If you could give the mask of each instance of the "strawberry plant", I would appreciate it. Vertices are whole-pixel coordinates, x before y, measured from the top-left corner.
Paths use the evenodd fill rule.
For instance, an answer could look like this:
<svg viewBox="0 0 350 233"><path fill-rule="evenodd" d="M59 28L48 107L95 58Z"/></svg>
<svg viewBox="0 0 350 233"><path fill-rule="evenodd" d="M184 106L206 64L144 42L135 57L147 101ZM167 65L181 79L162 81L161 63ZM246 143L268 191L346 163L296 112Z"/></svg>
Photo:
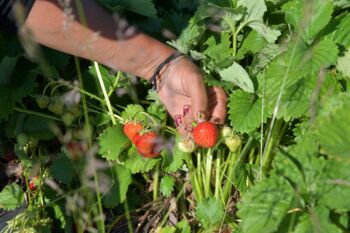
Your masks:
<svg viewBox="0 0 350 233"><path fill-rule="evenodd" d="M156 93L150 85L120 71L114 71L95 62L84 61L50 49L37 47L37 57L26 53L28 45L5 33L0 34L0 215L13 210L21 210L16 217L7 219L1 232L257 232L350 232L349 182L350 124L349 64L350 60L350 3L339 0L241 0L169 1L134 0L125 2L98 0L109 11L121 11L143 30L191 57L203 72L206 85L223 87L229 96L227 104L228 116L224 125L216 125L208 121L194 125L192 132L186 137L180 136Z"/></svg>

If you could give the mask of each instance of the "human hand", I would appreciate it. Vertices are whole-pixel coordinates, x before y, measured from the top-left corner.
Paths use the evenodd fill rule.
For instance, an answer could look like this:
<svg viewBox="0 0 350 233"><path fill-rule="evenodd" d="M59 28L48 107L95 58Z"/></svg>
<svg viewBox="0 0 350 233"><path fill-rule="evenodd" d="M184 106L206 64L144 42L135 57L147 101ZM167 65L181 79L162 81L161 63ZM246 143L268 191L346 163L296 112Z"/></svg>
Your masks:
<svg viewBox="0 0 350 233"><path fill-rule="evenodd" d="M191 126L193 121L201 122L199 121L209 120L218 124L223 124L225 120L227 112L226 104L227 100L227 96L224 90L220 87L206 87L204 83L202 73L196 65L188 59L184 57L180 57L172 61L161 76L158 86L159 94L160 99L174 120L178 130L182 136L186 136L191 130Z"/></svg>

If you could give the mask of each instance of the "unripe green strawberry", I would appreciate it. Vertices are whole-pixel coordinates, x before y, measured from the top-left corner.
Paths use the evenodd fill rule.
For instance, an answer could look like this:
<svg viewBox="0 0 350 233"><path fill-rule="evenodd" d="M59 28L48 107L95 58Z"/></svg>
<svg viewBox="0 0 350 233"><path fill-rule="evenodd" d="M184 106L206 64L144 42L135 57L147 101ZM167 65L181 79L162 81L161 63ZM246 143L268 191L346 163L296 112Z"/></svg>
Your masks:
<svg viewBox="0 0 350 233"><path fill-rule="evenodd" d="M73 114L69 112L65 112L65 113L61 115L61 118L63 122L66 126L70 126L74 120L74 118Z"/></svg>
<svg viewBox="0 0 350 233"><path fill-rule="evenodd" d="M41 95L36 98L37 105L40 106L38 107L42 109L47 108L48 104L49 106L50 99L49 97L44 95Z"/></svg>
<svg viewBox="0 0 350 233"><path fill-rule="evenodd" d="M73 116L77 118L78 117L81 115L81 110L79 106L71 106L73 107L69 108L69 112L73 114Z"/></svg>
<svg viewBox="0 0 350 233"><path fill-rule="evenodd" d="M16 138L17 138L17 143L22 146L26 145L29 141L29 140L28 136L24 133L19 133Z"/></svg>
<svg viewBox="0 0 350 233"><path fill-rule="evenodd" d="M232 136L233 132L233 130L228 126L224 126L221 131L222 138L223 136L224 138Z"/></svg>
<svg viewBox="0 0 350 233"><path fill-rule="evenodd" d="M181 151L185 153L192 153L195 149L195 145L193 141L191 140L180 140L178 143L178 147L180 150Z"/></svg>
<svg viewBox="0 0 350 233"><path fill-rule="evenodd" d="M239 136L235 135L231 135L233 136L230 136L226 138L225 139L225 143L231 152L236 152L241 144L241 140Z"/></svg>
<svg viewBox="0 0 350 233"><path fill-rule="evenodd" d="M52 100L49 105L48 108L50 111L58 115L61 115L64 111L64 103L58 98L56 98Z"/></svg>

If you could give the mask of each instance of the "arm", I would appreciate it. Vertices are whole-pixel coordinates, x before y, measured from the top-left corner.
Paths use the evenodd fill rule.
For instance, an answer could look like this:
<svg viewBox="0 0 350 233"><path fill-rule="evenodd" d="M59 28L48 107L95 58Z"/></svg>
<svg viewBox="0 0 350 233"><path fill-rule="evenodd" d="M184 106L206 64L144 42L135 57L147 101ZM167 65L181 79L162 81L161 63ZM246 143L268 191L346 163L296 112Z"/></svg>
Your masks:
<svg viewBox="0 0 350 233"><path fill-rule="evenodd" d="M87 26L80 22L76 7L73 0L72 3L73 11L71 15L75 18L69 18L62 8L55 0L36 0L24 25L29 28L33 34L37 42L52 48L80 57L96 61L112 68L136 75L145 79L149 79L156 67L174 51L173 49L143 33L137 33L129 38L125 39L116 39L116 33L118 29L112 15L105 10L94 1L82 1L86 20ZM98 37L97 32L100 34Z"/></svg>
<svg viewBox="0 0 350 233"><path fill-rule="evenodd" d="M120 22L113 20L113 16L99 6L95 1L82 1L86 19L86 24L79 21L76 5L71 14L74 18L69 19L62 8L53 0L36 0L24 25L32 32L37 42L52 48L77 56L96 61L105 65L140 77L149 80L158 65L174 52L172 48L140 32L123 39L117 38L116 33ZM202 120L197 117L201 116L205 119L210 119L218 123L223 123L226 116L226 94L222 88L212 87L207 89L204 84L203 75L199 68L189 60L183 57L179 57L166 65L160 72L160 79L158 92L161 100L179 128L180 133L185 134L185 128L194 120Z"/></svg>

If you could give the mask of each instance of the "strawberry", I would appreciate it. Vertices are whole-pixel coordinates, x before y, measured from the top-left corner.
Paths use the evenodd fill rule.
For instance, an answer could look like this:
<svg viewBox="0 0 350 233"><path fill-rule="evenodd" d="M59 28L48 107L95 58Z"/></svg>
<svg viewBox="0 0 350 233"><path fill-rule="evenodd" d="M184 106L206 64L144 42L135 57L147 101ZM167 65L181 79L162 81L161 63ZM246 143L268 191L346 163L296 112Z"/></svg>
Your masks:
<svg viewBox="0 0 350 233"><path fill-rule="evenodd" d="M58 115L60 115L64 113L64 105L63 101L59 98L54 98L50 103L48 107L48 110Z"/></svg>
<svg viewBox="0 0 350 233"><path fill-rule="evenodd" d="M31 178L29 182L29 188L32 192L33 191L37 189L38 178L37 176L32 178Z"/></svg>
<svg viewBox="0 0 350 233"><path fill-rule="evenodd" d="M185 153L192 153L195 149L195 145L193 141L191 140L189 140L185 139L187 140L182 140L178 142L178 147L180 150L181 151Z"/></svg>
<svg viewBox="0 0 350 233"><path fill-rule="evenodd" d="M138 153L142 156L146 158L152 158L156 157L160 155L160 153L155 151L157 144L158 135L154 132L150 131L152 132L148 132L139 136L134 136L136 137L134 141L135 144L137 148Z"/></svg>
<svg viewBox="0 0 350 233"><path fill-rule="evenodd" d="M61 117L62 121L66 126L70 126L73 122L74 120L74 116L73 114L69 112L66 112L62 114Z"/></svg>
<svg viewBox="0 0 350 233"><path fill-rule="evenodd" d="M37 104L39 107L39 108L43 109L47 107L49 105L50 99L49 97L44 95L41 95L37 97L36 100Z"/></svg>
<svg viewBox="0 0 350 233"><path fill-rule="evenodd" d="M231 152L236 152L241 144L241 140L239 136L235 135L232 135L232 136L225 138L225 143Z"/></svg>
<svg viewBox="0 0 350 233"><path fill-rule="evenodd" d="M132 141L133 141L133 139L136 134L140 133L143 128L142 124L138 122L127 122L124 126L123 130L126 136Z"/></svg>
<svg viewBox="0 0 350 233"><path fill-rule="evenodd" d="M201 147L204 148L209 148L214 147L218 140L218 130L217 126L214 123L207 121L197 124L194 128L192 132L193 138L196 144Z"/></svg>
<svg viewBox="0 0 350 233"><path fill-rule="evenodd" d="M132 143L136 145L137 141L139 140L141 136L140 133L136 133L134 137L132 139Z"/></svg>

